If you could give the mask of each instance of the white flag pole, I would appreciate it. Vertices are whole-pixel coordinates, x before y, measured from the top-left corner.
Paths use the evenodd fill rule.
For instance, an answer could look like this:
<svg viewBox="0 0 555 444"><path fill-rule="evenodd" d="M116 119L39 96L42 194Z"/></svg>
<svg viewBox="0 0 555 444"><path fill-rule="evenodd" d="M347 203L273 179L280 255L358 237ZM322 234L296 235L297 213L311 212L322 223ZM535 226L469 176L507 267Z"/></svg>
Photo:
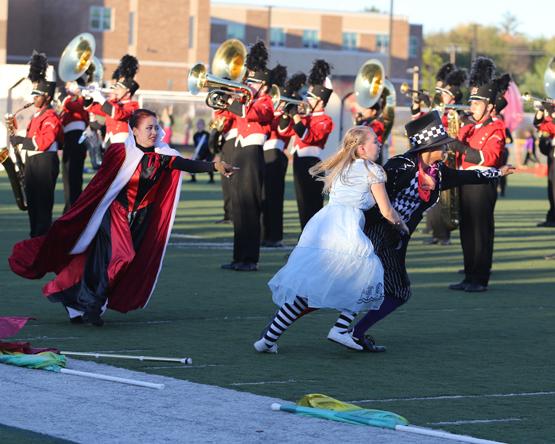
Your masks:
<svg viewBox="0 0 555 444"><path fill-rule="evenodd" d="M62 368L60 371L61 373L92 378L97 379L115 382L144 387L156 389L164 389L164 384L151 383L132 379L122 378L106 375L88 372L74 370Z"/></svg>
<svg viewBox="0 0 555 444"><path fill-rule="evenodd" d="M107 358L130 359L142 361L150 361L173 362L177 362L185 364L192 364L192 358L174 358L164 357L142 356L129 355L111 354L88 352L81 352L61 351L60 353L64 355L73 356L85 356L99 358Z"/></svg>

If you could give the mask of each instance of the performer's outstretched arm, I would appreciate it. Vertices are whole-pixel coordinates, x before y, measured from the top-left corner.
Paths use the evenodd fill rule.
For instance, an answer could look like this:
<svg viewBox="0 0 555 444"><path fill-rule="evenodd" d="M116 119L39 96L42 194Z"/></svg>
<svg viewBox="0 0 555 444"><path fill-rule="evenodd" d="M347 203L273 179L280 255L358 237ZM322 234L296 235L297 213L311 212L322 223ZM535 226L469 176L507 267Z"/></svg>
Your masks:
<svg viewBox="0 0 555 444"><path fill-rule="evenodd" d="M496 168L491 168L487 170L480 170L476 169L466 170L457 170L444 166L441 170L442 178L440 186L441 190L445 190L462 185L477 184L483 184L491 182L499 178L513 173L515 168L509 165L506 165L498 169Z"/></svg>

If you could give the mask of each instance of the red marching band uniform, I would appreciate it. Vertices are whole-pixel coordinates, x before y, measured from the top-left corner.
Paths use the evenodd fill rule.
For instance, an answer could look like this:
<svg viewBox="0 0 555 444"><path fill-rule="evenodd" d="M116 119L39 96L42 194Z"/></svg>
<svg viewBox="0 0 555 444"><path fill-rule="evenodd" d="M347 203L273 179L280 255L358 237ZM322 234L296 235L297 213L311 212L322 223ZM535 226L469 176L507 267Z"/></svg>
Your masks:
<svg viewBox="0 0 555 444"><path fill-rule="evenodd" d="M90 112L105 118L106 128L106 140L108 140L112 143L123 143L128 135L128 121L133 112L139 108L138 102L134 100L130 100L118 101L113 99L111 100L107 100L102 106L98 103L94 102L86 108Z"/></svg>

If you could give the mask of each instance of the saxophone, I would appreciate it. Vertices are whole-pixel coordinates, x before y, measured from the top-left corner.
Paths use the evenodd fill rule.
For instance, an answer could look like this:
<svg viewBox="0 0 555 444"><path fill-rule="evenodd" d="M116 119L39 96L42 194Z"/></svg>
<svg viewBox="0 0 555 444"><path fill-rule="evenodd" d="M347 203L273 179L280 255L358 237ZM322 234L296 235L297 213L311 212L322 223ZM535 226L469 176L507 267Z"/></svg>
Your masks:
<svg viewBox="0 0 555 444"><path fill-rule="evenodd" d="M451 189L442 191L440 195L440 205L441 219L449 231L452 231L458 228L459 224L459 189L456 187ZM456 109L450 108L447 115L448 121L448 126L447 131L449 136L456 139L461 125L460 117ZM456 153L449 148L446 153L445 165L456 170L457 167L456 160Z"/></svg>
<svg viewBox="0 0 555 444"><path fill-rule="evenodd" d="M12 114L6 114L5 119L5 124L8 134L8 147L0 149L0 162L6 171L7 173L18 208L23 211L27 211L27 201L24 188L24 165L20 151L20 149L16 146L10 146L9 137L14 136L17 128L15 118L17 114L33 105L32 101L16 111ZM14 150L15 164L10 155L10 148Z"/></svg>

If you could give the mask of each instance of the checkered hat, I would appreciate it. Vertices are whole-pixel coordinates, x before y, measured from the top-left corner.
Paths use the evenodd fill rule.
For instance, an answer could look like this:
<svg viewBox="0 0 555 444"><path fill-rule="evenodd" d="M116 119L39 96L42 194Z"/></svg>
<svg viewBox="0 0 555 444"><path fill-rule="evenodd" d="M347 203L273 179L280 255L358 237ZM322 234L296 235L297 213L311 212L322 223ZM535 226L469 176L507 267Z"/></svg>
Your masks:
<svg viewBox="0 0 555 444"><path fill-rule="evenodd" d="M411 146L408 152L415 152L427 150L434 148L440 148L447 143L455 141L448 134L442 122L438 111L434 110L413 121L409 122L405 127Z"/></svg>

